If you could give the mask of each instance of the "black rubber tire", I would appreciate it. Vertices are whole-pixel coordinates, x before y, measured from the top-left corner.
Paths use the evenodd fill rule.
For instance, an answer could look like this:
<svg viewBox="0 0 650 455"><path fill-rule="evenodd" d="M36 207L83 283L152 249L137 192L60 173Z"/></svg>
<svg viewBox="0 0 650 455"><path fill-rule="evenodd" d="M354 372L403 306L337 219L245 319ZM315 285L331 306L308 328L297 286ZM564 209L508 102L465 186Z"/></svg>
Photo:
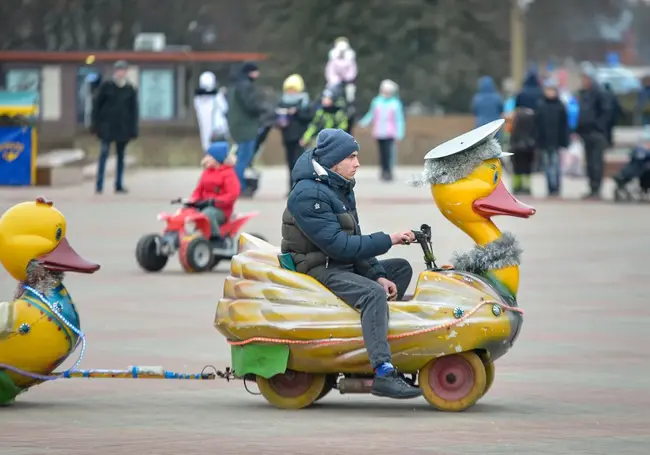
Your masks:
<svg viewBox="0 0 650 455"><path fill-rule="evenodd" d="M149 234L140 238L136 246L136 260L142 269L148 272L159 272L164 268L168 260L168 256L156 254L156 239L160 240L162 242L161 236L157 234Z"/></svg>
<svg viewBox="0 0 650 455"><path fill-rule="evenodd" d="M212 247L209 241L202 237L196 237L187 244L185 251L185 261L190 270L195 273L199 273L209 271L213 260ZM199 260L199 255L201 250L210 255L209 259L204 262Z"/></svg>
<svg viewBox="0 0 650 455"><path fill-rule="evenodd" d="M211 258L209 269L211 270L215 269L218 265L224 258L220 256L214 256L213 254L212 260Z"/></svg>

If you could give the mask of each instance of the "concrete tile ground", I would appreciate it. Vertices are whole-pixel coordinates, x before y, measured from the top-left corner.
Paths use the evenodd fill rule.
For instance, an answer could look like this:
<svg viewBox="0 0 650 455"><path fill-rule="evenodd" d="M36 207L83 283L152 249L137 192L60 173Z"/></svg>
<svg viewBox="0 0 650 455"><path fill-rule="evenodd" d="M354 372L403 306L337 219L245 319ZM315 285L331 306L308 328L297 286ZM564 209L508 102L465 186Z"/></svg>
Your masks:
<svg viewBox="0 0 650 455"><path fill-rule="evenodd" d="M539 212L532 220L496 219L501 229L514 231L524 248L520 301L526 312L526 323L515 348L497 363L496 382L488 395L472 409L456 415L432 411L423 400L395 402L370 397L330 395L314 408L291 412L272 409L260 397L248 395L241 383L110 380L62 380L30 390L13 407L0 409L0 455L172 454L194 452L246 454L386 454L400 452L445 455L476 454L647 454L650 441L650 361L647 328L650 323L649 206L532 200ZM171 370L198 372L206 365L229 366L229 347L211 325L228 264L220 265L216 272L198 276L184 275L175 261L159 276L140 273L134 259L134 247L140 234L161 229L155 217L173 197L187 195L198 177L197 170L141 170L126 177L132 191L129 196L92 195L92 186L62 189L0 189L0 212L14 203L45 192L68 217L70 241L80 253L103 264L96 276L68 276L66 282L78 305L89 344L83 368L124 368L130 365L162 365ZM417 228L423 221L433 226L436 251L442 262L456 249L470 248L470 240L439 215L426 190L411 189L401 182L383 186L375 181L376 170L370 168L359 175L358 194L362 225L366 231ZM283 170L267 169L259 198L239 203L238 210L259 210L263 215L251 221L249 231L263 233L273 242L279 242L286 176ZM405 256L421 271L421 254L415 246L395 248L388 256ZM15 285L4 272L0 272L0 297L9 298ZM585 184L568 181L564 187L569 198L579 197ZM406 180L415 170L401 169L398 180ZM535 192L543 194L543 181L535 179Z"/></svg>

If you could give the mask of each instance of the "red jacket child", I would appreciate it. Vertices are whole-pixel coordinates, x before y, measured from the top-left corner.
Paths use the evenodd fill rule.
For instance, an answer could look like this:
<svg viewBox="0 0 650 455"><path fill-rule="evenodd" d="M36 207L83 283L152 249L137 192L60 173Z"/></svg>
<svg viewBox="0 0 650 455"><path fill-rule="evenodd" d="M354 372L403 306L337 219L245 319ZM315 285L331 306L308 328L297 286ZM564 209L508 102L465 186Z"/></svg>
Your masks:
<svg viewBox="0 0 650 455"><path fill-rule="evenodd" d="M211 145L201 163L205 168L201 176L197 185L190 198L190 202L209 200L213 200L216 207L223 211L226 220L228 220L232 214L235 203L239 196L241 191L240 182L230 160L228 160L228 142L216 142Z"/></svg>

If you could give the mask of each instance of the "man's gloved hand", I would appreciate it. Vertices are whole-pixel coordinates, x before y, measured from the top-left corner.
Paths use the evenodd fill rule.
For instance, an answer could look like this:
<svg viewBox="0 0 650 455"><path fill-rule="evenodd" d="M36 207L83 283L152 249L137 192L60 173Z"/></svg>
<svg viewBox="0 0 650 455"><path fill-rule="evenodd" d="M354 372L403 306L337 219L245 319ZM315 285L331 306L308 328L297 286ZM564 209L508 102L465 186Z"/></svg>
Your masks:
<svg viewBox="0 0 650 455"><path fill-rule="evenodd" d="M411 230L400 232L390 234L391 241L393 245L409 244L415 241L415 236Z"/></svg>
<svg viewBox="0 0 650 455"><path fill-rule="evenodd" d="M384 289L387 295L387 299L390 300L394 300L397 296L397 289L395 284L389 280L385 278L381 278L377 279L377 281Z"/></svg>

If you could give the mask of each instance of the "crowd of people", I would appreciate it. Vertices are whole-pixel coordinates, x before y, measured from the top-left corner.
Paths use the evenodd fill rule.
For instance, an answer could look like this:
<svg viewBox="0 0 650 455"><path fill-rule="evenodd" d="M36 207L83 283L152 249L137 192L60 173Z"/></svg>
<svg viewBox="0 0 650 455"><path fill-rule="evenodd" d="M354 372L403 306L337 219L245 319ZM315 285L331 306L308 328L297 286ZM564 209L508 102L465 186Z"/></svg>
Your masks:
<svg viewBox="0 0 650 455"><path fill-rule="evenodd" d="M546 174L548 197L557 197L561 195L562 155L568 156L567 150L578 141L583 141L588 164L587 168L590 181L590 188L586 198L599 198L608 128L614 119L614 98L598 88L588 76L584 76L582 90L575 97L567 91L561 92L558 82L552 77L543 80L532 70L526 77L519 92L504 100L491 77L486 76L479 80L478 91L474 97L471 108L478 126L500 118L507 118L506 134L500 137L512 153L513 190L515 194L531 194L531 175L541 166Z"/></svg>
<svg viewBox="0 0 650 455"><path fill-rule="evenodd" d="M281 135L289 176L299 157L311 146L320 131L331 128L352 132L354 127L369 128L377 144L381 180L391 182L396 161L397 145L404 137L406 119L397 84L388 79L382 81L377 95L371 102L367 113L357 120L355 80L358 72L355 52L346 38L338 38L329 52L324 71L325 87L317 99L312 101L300 74L291 74L283 83L281 97L272 107L263 102L256 82L260 75L260 69L255 62L245 62L238 69L229 85L219 85L213 72L201 73L194 100L202 147L205 153L213 143L227 141L234 145L230 152L236 155L235 172L239 179L243 196L252 196L256 190L259 173L253 169L253 160L272 129L278 129ZM519 92L503 96L490 76L481 77L471 104L477 127L503 117L507 119L507 126L500 138L513 154L511 161L514 193L527 195L532 193L531 175L541 169L546 175L548 197L561 197L563 175L581 176L583 158L589 187L585 199L600 199L605 167L605 151L613 145L613 130L621 111L616 96L607 84L602 87L587 73L582 74L580 89L573 95L553 76L542 78L532 70L526 77ZM101 84L94 93L91 127L101 142L96 188L97 194L103 191L105 167L111 144L115 143L117 159L115 189L116 193L127 193L123 180L125 151L127 144L138 136L138 95L126 77L128 63L121 61L116 63L113 78ZM627 193L627 183L644 175L650 161L650 130L631 154L630 162L615 178L617 195Z"/></svg>
<svg viewBox="0 0 650 455"><path fill-rule="evenodd" d="M613 130L621 113L621 109L617 98L608 84L601 87L588 73L581 74L581 86L575 95L561 86L555 77L540 78L535 71L530 71L523 82L521 90L506 98L499 92L492 78L487 76L479 79L477 92L473 98L471 108L478 126L500 118L507 118L508 124L505 134L500 137L512 153L513 191L517 194L531 194L531 175L538 170L544 170L547 182L547 195L552 198L561 196L562 174L577 176L581 175L580 163L584 154L588 190L584 199L601 199L605 165L605 151L613 145ZM645 132L641 143L632 151L630 162L614 179L618 192L627 192L627 184L632 180L641 176L645 168L646 157L650 158L650 132Z"/></svg>
<svg viewBox="0 0 650 455"><path fill-rule="evenodd" d="M281 96L276 104L270 107L262 101L255 83L259 75L259 69L254 62L244 62L230 86L217 89L213 72L206 72L201 75L195 98L195 105L203 147L205 151L216 137L227 137L235 144L237 157L236 171L240 179L243 195L252 195L256 189L257 174L251 170L253 160L272 129L279 130L284 148L286 163L290 174L299 156L313 144L319 132L329 128L341 129L351 134L355 124L362 128L370 128L376 141L381 170L380 178L385 181L392 181L397 143L404 137L405 125L404 109L399 97L399 86L393 81L387 79L381 82L378 94L372 101L368 112L358 121L355 101L357 69L356 55L346 38L338 38L329 52L324 71L325 86L316 100L311 99L302 77L298 74L289 75L283 83Z"/></svg>

